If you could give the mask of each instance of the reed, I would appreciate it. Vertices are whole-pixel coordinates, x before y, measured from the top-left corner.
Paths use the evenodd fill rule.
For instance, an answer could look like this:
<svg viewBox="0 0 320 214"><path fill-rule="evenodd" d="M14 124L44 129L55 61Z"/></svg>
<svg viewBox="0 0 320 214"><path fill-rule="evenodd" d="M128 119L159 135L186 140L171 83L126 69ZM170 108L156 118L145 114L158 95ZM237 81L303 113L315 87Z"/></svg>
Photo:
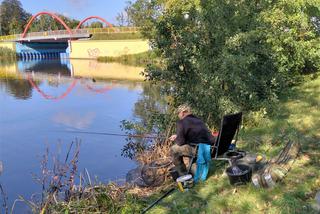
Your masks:
<svg viewBox="0 0 320 214"><path fill-rule="evenodd" d="M106 56L98 57L97 61L98 60L100 62L106 62L108 63L115 62L127 65L138 66L145 66L152 63L156 63L157 65L158 58L156 53L151 51L147 51L142 53L136 54L123 55L118 57L112 57Z"/></svg>
<svg viewBox="0 0 320 214"><path fill-rule="evenodd" d="M17 58L15 51L12 50L8 48L2 47L0 47L0 61L15 61Z"/></svg>
<svg viewBox="0 0 320 214"><path fill-rule="evenodd" d="M41 185L42 192L37 200L32 197L29 201L21 196L16 200L11 208L11 212L13 212L17 203L21 202L29 206L33 213L103 213L139 213L147 204L141 199L152 195L156 192L160 192L168 188L172 184L166 184L159 187L140 188L132 184L125 183L121 184L114 182L104 184L94 180L86 168L81 172L78 171L78 164L80 149L80 141L77 140L71 143L64 157L59 154L50 154L49 148L47 148L40 163L41 171L40 175L34 175L35 180ZM147 150L144 160L142 153L137 156L138 160L141 164L148 163L160 157L168 156L170 143L166 141L162 143L157 142L154 147L153 152ZM52 161L48 158L52 155ZM6 199L4 192L2 197Z"/></svg>

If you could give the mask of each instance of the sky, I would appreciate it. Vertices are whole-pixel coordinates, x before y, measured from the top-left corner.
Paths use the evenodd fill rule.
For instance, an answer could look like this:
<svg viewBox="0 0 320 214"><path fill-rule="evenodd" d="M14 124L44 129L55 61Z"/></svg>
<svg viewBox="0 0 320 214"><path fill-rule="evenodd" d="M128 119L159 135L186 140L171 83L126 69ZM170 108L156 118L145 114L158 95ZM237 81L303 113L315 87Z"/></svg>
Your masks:
<svg viewBox="0 0 320 214"><path fill-rule="evenodd" d="M24 9L28 12L34 14L41 11L47 11L59 13L69 17L74 18L81 20L89 16L99 16L103 18L112 23L116 23L116 19L117 14L123 10L126 4L127 0L20 0L22 4Z"/></svg>

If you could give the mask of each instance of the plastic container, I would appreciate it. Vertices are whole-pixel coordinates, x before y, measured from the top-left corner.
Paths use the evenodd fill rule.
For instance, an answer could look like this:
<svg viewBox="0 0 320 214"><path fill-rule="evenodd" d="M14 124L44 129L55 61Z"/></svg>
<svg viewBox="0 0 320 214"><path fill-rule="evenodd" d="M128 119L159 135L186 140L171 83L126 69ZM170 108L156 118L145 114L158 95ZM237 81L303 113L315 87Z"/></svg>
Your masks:
<svg viewBox="0 0 320 214"><path fill-rule="evenodd" d="M245 155L241 152L235 151L229 151L225 153L224 156L226 158L233 159L237 160L235 159L239 159L243 157Z"/></svg>
<svg viewBox="0 0 320 214"><path fill-rule="evenodd" d="M240 165L236 165L240 170L240 172L236 174L233 173L233 169L232 168L233 166L228 167L226 170L226 172L227 174L231 185L242 185L247 183L251 181L252 171L251 167L247 165L239 164Z"/></svg>
<svg viewBox="0 0 320 214"><path fill-rule="evenodd" d="M255 187L259 188L264 187L262 185L261 176L258 174L254 174L252 177L252 182Z"/></svg>
<svg viewBox="0 0 320 214"><path fill-rule="evenodd" d="M275 182L272 177L270 173L265 173L263 176L264 179L266 183L268 188L271 188L275 186Z"/></svg>
<svg viewBox="0 0 320 214"><path fill-rule="evenodd" d="M192 188L193 186L194 181L192 175L190 174L186 174L188 175L181 176L176 179L176 181L181 192L184 192L186 188L187 189Z"/></svg>
<svg viewBox="0 0 320 214"><path fill-rule="evenodd" d="M236 161L236 164L247 165L251 167L252 168L252 172L255 172L261 169L266 165L267 161L266 162L266 157L261 155L262 159L257 162L256 159L257 159L257 155L255 154L247 154L242 158L241 158Z"/></svg>

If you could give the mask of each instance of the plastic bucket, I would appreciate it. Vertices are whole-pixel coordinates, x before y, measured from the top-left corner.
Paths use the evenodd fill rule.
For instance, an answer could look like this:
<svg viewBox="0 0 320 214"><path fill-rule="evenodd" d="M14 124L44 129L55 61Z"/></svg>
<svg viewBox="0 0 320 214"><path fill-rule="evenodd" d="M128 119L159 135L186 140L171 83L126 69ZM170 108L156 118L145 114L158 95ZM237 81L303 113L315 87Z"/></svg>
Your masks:
<svg viewBox="0 0 320 214"><path fill-rule="evenodd" d="M237 165L247 165L251 167L253 173L263 168L266 164L267 163L266 158L265 156L259 155L263 158L261 160L257 161L257 155L255 154L247 154L242 158L238 159L236 162Z"/></svg>
<svg viewBox="0 0 320 214"><path fill-rule="evenodd" d="M247 165L239 164L237 165L236 165L241 171L240 173L236 174L233 173L232 166L228 167L226 170L226 172L227 174L231 185L240 185L245 184L251 181L252 171L251 167Z"/></svg>
<svg viewBox="0 0 320 214"><path fill-rule="evenodd" d="M225 158L234 159L238 159L243 158L244 154L243 152L235 151L228 151L230 152L226 152L224 155Z"/></svg>

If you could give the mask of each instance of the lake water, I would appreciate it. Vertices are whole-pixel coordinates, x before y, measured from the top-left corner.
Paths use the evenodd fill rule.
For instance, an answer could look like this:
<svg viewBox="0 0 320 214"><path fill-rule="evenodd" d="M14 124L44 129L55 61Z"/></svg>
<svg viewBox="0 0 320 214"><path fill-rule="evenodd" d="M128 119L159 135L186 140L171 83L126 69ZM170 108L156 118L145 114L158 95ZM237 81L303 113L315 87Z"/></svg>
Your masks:
<svg viewBox="0 0 320 214"><path fill-rule="evenodd" d="M136 167L136 162L121 156L121 150L126 143L125 137L115 136L93 135L71 133L67 131L88 131L124 134L120 128L121 120L139 119L139 115L135 115L137 103L144 97L145 89L143 79L139 74L143 68L122 65L114 63L108 64L85 60L57 61L24 61L0 66L0 160L3 164L3 171L0 177L0 181L9 199L9 208L13 202L20 195L29 200L33 193L41 193L41 185L36 182L33 174L40 174L40 163L47 147L49 150L49 160L55 154L60 154L61 159L65 157L66 152L71 142L77 139L81 142L78 170L87 168L92 177L96 176L100 182L107 182L113 180L125 179L126 173ZM26 212L25 203L17 203L14 214Z"/></svg>

